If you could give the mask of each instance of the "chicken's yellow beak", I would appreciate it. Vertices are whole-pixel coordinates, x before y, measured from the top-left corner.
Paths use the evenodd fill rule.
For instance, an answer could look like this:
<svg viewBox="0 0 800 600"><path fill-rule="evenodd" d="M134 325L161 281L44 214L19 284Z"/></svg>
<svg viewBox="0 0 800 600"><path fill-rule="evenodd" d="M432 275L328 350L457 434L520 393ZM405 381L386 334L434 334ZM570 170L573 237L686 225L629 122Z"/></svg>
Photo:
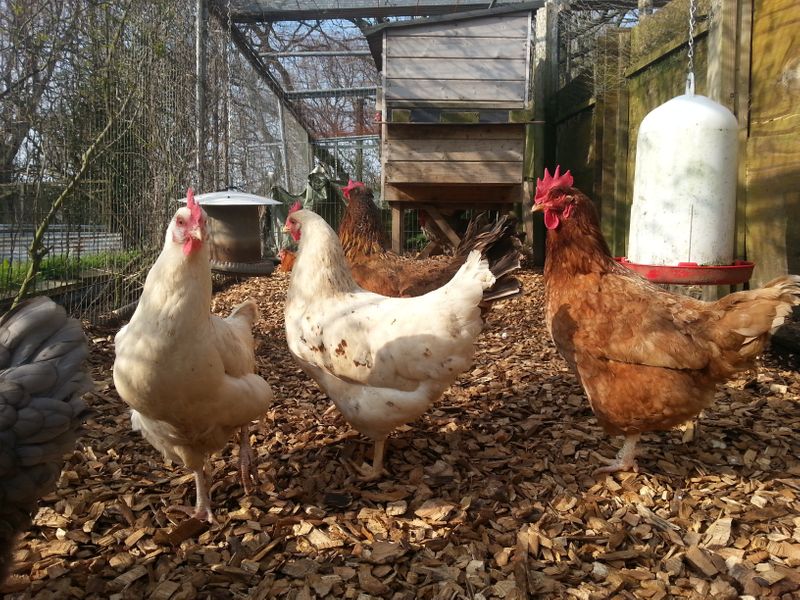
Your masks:
<svg viewBox="0 0 800 600"><path fill-rule="evenodd" d="M546 209L543 203L538 204L536 203L535 202L531 210L532 213L536 212L540 212Z"/></svg>
<svg viewBox="0 0 800 600"><path fill-rule="evenodd" d="M203 232L201 227L195 227L190 230L190 237L191 237L198 240L199 241L203 241Z"/></svg>
<svg viewBox="0 0 800 600"><path fill-rule="evenodd" d="M286 233L290 232L290 228L289 228L288 224L285 224L282 229L283 232Z"/></svg>

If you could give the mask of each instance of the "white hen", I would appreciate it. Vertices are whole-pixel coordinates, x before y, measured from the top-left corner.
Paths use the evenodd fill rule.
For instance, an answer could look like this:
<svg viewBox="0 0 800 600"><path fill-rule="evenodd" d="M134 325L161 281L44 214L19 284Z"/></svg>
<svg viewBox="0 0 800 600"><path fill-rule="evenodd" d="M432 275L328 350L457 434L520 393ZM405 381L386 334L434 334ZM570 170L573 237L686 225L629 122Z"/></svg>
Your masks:
<svg viewBox="0 0 800 600"><path fill-rule="evenodd" d="M478 251L474 251L449 283L420 297L392 298L365 291L354 282L336 234L320 216L306 209L289 214L286 227L299 245L286 300L285 321L289 349L301 368L319 384L354 428L375 441L373 467L367 478L377 478L382 474L385 441L392 429L415 419L425 412L472 362L475 340L483 326L479 305L485 292L496 280Z"/></svg>
<svg viewBox="0 0 800 600"><path fill-rule="evenodd" d="M179 461L194 472L197 486L197 500L193 517L214 521L204 469L207 455L222 448L236 429L241 431L240 461L242 479L246 493L250 491L250 478L255 475L247 430L249 423L265 413L273 398L269 384L257 374L252 327L259 315L257 305L251 300L241 303L226 320L210 314L212 287L208 245L206 241L206 216L189 191L187 207L179 208L168 227L164 248L148 274L138 306L128 325L119 331L115 338L114 382L119 395L132 408L131 425L168 459Z"/></svg>

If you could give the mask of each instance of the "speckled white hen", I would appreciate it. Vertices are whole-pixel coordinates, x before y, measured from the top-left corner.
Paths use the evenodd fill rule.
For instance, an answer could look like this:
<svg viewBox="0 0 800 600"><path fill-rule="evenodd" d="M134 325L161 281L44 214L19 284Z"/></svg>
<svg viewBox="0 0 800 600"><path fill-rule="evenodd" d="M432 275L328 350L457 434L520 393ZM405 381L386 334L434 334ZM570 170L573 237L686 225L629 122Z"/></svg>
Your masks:
<svg viewBox="0 0 800 600"><path fill-rule="evenodd" d="M319 215L307 210L299 210L288 215L286 229L299 244L286 301L285 316L287 339L290 351L303 370L319 384L354 428L375 441L373 466L363 474L368 480L382 476L385 440L392 430L421 416L472 363L475 341L483 326L479 305L485 292L495 281L486 261L475 251L449 282L440 288L421 296L410 298L390 298L363 290L353 280L337 235Z"/></svg>

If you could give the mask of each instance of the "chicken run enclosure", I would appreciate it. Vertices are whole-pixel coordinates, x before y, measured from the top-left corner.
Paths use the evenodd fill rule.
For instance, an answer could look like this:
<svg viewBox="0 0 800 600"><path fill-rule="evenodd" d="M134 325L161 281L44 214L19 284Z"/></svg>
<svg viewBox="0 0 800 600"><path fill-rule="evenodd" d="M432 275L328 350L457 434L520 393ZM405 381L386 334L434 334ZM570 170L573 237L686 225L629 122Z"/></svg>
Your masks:
<svg viewBox="0 0 800 600"><path fill-rule="evenodd" d="M87 371L94 383L76 445L13 547L9 576L3 581L7 515L26 492L7 476L27 434L33 444L19 457L53 454L43 440L50 429L65 434L64 411L55 419L11 395L15 367L26 350L6 351L23 336L0 321L0 596L9 600L114 599L477 600L800 599L800 307L778 331L753 370L739 370L715 387L714 402L674 430L643 433L636 470L599 473L623 442L604 427L597 401L554 339L545 285L545 223L531 211L538 176L560 163L599 209L601 233L614 256L624 256L628 245L638 128L647 112L684 90L689 21L697 90L732 110L738 125L735 256L756 262L753 280L744 286L706 286L709 294L748 290L800 269L800 4L795 0L315 0L308 2L253 0L26 0L0 1L0 316L23 298L50 296L81 323L88 346ZM278 251L298 248L283 226L294 203L318 212L335 231L346 217L352 180L364 182L373 193L388 252L385 259L414 263L410 270L383 266L395 284L418 268L421 280L457 261L460 242L481 210L494 220L511 213L521 242L520 294L491 304L475 337L474 359L420 417L394 426L386 442L383 476L371 480L363 471L374 459L373 442L297 357L288 327L291 272L260 276L214 271L210 311L224 317L250 297L256 305L254 369L270 386L275 400L247 434L257 472L248 494L237 466L246 452L238 430L203 468L216 524L172 510L195 501L198 481L186 466L168 461L132 427L131 412L114 372L115 336L131 319L152 266L177 230L167 228L192 187L195 193L243 192L281 203L255 209L263 261L278 263ZM611 328L598 353L613 352L611 334L629 330L637 347L673 353L657 332L636 331L653 311L623 320L627 306L596 302L613 308L593 317ZM425 312L408 317L408 328L437 365L436 349L417 329L450 318ZM311 351L349 357L345 338ZM658 374L631 381L629 387L668 387ZM177 390L186 387L186 373L172 375ZM687 309L686 328L703 319ZM195 350L202 338L174 346ZM349 333L362 336L367 318Z"/></svg>

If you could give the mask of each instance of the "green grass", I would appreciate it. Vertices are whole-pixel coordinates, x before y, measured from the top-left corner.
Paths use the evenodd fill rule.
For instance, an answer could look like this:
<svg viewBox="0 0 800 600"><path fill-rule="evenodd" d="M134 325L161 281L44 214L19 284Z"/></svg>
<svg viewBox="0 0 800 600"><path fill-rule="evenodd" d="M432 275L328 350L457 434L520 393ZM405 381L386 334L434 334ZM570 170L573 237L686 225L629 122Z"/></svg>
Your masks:
<svg viewBox="0 0 800 600"><path fill-rule="evenodd" d="M40 266L40 270L37 276L37 281L51 280L60 281L74 279L83 271L89 269L106 269L112 271L118 271L130 262L141 255L141 251L123 251L119 252L108 252L81 257L54 256L44 258ZM25 277L29 266L29 261L18 261L11 263L7 258L0 263L0 292L12 291L18 289Z"/></svg>

